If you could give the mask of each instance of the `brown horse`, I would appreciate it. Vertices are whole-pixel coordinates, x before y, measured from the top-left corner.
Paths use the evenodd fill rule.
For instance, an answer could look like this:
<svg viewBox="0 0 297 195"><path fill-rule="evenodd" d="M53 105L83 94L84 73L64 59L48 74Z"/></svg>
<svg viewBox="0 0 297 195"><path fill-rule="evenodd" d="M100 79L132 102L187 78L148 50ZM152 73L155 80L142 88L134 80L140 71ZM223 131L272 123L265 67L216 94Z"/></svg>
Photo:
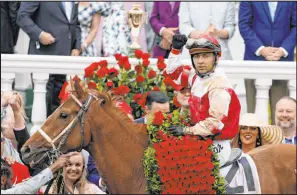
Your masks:
<svg viewBox="0 0 297 195"><path fill-rule="evenodd" d="M144 176L144 172L142 162L143 154L148 144L148 138L145 126L136 125L123 113L118 110L114 107L108 94L90 90L86 91L75 81L73 95L53 113L42 126L40 131L36 132L25 144L21 150L23 159L26 163L30 163L33 168L40 164L45 165L44 160L44 152L49 151L56 147L60 142L60 151L64 153L71 150L77 150L83 146L88 150L93 157L100 174L106 183L109 191L112 193L133 193L142 194L146 193L145 189L147 182ZM283 144L281 145L272 145L258 148L250 153L255 162L258 169L262 193L291 194L296 193L296 145Z"/></svg>

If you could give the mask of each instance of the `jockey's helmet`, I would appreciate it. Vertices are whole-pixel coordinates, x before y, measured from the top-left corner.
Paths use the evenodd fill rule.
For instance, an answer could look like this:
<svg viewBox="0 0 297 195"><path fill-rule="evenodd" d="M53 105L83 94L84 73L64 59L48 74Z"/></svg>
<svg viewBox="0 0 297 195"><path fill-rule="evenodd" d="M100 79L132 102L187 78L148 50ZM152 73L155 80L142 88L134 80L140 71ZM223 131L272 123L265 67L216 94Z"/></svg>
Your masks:
<svg viewBox="0 0 297 195"><path fill-rule="evenodd" d="M213 37L205 34L201 34L198 39L189 39L186 44L186 48L189 49L189 53L191 56L192 64L194 69L196 69L195 66L193 58L195 54L206 53L214 53L215 61L214 59L213 69L210 71L206 73L199 73L199 71L197 71L198 76L202 78L209 75L215 68L217 64L217 56L221 57L221 47L219 43L216 38Z"/></svg>

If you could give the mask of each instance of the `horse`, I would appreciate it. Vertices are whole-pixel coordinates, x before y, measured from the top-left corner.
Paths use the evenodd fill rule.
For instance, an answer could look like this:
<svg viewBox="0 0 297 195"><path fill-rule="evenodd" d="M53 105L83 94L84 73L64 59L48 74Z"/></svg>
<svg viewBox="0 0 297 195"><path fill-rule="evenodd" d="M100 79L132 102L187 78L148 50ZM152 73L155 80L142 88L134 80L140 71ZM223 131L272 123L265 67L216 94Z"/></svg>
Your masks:
<svg viewBox="0 0 297 195"><path fill-rule="evenodd" d="M146 125L135 124L129 119L127 115L117 109L113 104L110 95L106 93L83 88L76 80L73 85L73 90L70 98L63 103L45 122L37 132L31 136L23 146L21 150L21 154L24 162L29 164L32 168L40 166L47 166L46 163L45 153L49 151L57 151L64 153L74 150L86 149L93 158L100 175L105 182L110 193L139 194L146 194L147 181L144 175L144 170L142 161L144 152L148 145L148 137ZM256 148L249 153L256 165L260 181L261 188L261 192L265 194L296 194L296 146L288 144L280 144L278 145L270 145Z"/></svg>

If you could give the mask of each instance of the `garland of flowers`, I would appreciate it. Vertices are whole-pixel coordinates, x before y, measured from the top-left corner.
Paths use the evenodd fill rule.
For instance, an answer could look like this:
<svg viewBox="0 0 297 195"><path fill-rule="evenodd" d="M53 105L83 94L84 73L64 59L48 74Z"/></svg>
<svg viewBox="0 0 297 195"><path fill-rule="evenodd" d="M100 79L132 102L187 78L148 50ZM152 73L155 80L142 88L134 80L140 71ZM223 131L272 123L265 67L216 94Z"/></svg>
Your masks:
<svg viewBox="0 0 297 195"><path fill-rule="evenodd" d="M150 144L146 150L145 150L143 163L144 167L144 173L148 183L147 187L147 191L152 194L166 193L175 194L198 193L225 194L226 192L224 186L224 178L220 176L219 163L218 157L216 153L212 152L213 147L211 139L204 139L200 137L187 135L177 137L169 135L167 131L168 127L172 125L186 126L190 126L188 112L183 112L181 115L177 109L171 114L166 115L159 112L152 117L148 119L148 131Z"/></svg>
<svg viewBox="0 0 297 195"><path fill-rule="evenodd" d="M87 81L88 88L96 89L100 91L110 92L114 95L123 97L126 102L132 107L133 113L134 118L138 118L142 116L144 112L146 98L149 91L161 91L167 94L171 100L173 97L173 92L167 89L168 84L163 82L164 78L163 76L163 72L166 67L166 65L163 57L159 57L157 63L157 71L150 67L150 54L144 52L140 50L136 50L134 51L136 59L138 59L138 64L134 67L131 66L128 56L123 56L120 54L115 54L114 56L117 61L117 65L113 67L109 66L106 60L102 60L91 64L84 70L85 72L84 76Z"/></svg>

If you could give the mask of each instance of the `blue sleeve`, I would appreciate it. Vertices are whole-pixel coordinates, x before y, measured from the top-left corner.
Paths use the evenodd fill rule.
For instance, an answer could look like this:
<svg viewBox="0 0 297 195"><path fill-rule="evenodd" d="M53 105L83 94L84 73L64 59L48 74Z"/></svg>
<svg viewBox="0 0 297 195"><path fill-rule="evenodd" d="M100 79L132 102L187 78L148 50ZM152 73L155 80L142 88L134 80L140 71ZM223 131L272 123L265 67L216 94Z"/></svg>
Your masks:
<svg viewBox="0 0 297 195"><path fill-rule="evenodd" d="M253 22L253 12L252 3L254 2L240 2L239 13L239 19L238 24L239 22L239 30L241 35L244 40L245 43L250 50L254 53L255 53L260 46L264 46L264 45L252 28Z"/></svg>
<svg viewBox="0 0 297 195"><path fill-rule="evenodd" d="M90 154L89 156L87 165L88 175L87 177L88 181L89 181L99 187L99 182L100 176L95 165L93 160Z"/></svg>
<svg viewBox="0 0 297 195"><path fill-rule="evenodd" d="M282 47L290 54L291 53L293 53L294 49L296 46L296 8L296 2L291 2L292 4L292 13L290 17L290 32L287 37L283 42L281 46ZM287 3L289 3L288 1Z"/></svg>

